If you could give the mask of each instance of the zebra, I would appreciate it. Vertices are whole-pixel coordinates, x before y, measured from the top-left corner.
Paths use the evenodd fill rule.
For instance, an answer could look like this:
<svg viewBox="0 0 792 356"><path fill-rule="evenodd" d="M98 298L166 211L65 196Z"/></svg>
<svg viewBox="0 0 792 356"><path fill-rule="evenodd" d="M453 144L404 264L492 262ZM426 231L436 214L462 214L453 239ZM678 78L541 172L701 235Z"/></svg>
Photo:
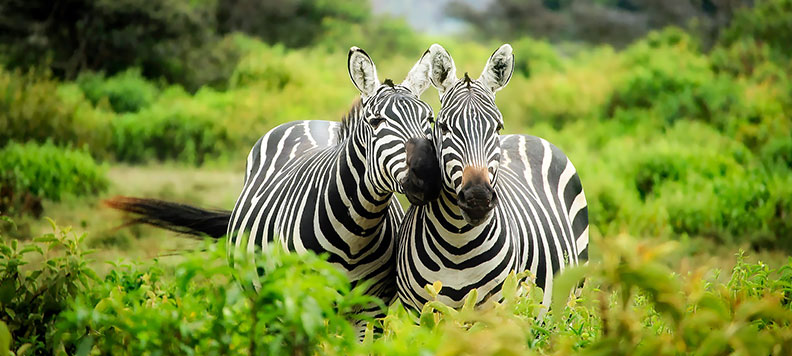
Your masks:
<svg viewBox="0 0 792 356"><path fill-rule="evenodd" d="M256 259L255 250L275 243L297 253L309 251L328 254L328 261L346 273L353 285L363 280L371 281L366 293L388 302L395 298L395 237L404 212L393 192L404 193L412 204L421 204L439 195L438 169L430 140L433 109L418 98L429 84L426 52L414 66L401 84L394 84L392 80L379 81L374 63L367 53L358 47L351 47L348 56L348 73L361 95L341 122L329 121L294 121L275 127L258 140L248 154L243 187L232 211L212 211L186 205L157 200L120 197L107 202L112 207L141 215L136 221L192 234L207 234L216 238L226 236L229 263L233 266L236 258Z"/></svg>
<svg viewBox="0 0 792 356"><path fill-rule="evenodd" d="M328 253L328 261L345 271L353 283L363 280L373 281L368 292L387 301L395 296L395 237L404 212L392 193L405 191L403 186L414 182L408 178L410 152L423 148L431 150L433 146L427 143L431 133L432 108L418 97L429 85L425 56L414 66L403 83L397 86L389 79L380 84L373 60L362 50L353 46L348 56L348 68L351 79L362 95L341 124L325 121L299 121L282 125L270 131L255 144L248 156L244 185L230 217L228 228L229 261L234 261L234 253L244 253L251 258L253 249L275 242L292 251L303 252L308 250ZM409 200L415 203L425 198L420 191L406 191ZM437 181L429 178L428 183Z"/></svg>
<svg viewBox="0 0 792 356"><path fill-rule="evenodd" d="M436 44L430 47L431 83L439 90L441 105L433 130L433 137L441 173L442 191L437 199L422 206L412 206L407 212L398 237L397 270L397 294L404 305L420 310L425 303L434 298L423 287L436 281L443 282L436 299L452 307L462 307L466 295L475 287L478 292L477 305L493 298L499 300L502 282L511 271L521 272L529 269L535 276L537 285L545 290L541 304L549 306L554 273L569 265L584 263L588 256L588 209L580 180L573 165L562 151L544 139L526 135L500 135L503 125L503 118L495 103L495 93L507 84L513 72L514 60L511 45L505 44L491 55L479 79L473 80L465 73L464 79L458 80L453 60L445 49Z"/></svg>

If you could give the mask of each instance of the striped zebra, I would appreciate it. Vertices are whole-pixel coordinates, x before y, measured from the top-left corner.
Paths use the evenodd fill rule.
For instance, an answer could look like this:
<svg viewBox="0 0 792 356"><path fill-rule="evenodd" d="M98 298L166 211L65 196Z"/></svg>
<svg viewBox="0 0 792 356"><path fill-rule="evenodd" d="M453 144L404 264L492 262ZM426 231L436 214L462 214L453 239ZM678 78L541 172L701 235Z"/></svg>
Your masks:
<svg viewBox="0 0 792 356"><path fill-rule="evenodd" d="M403 83L396 86L390 79L380 85L374 63L364 51L354 47L349 53L348 66L351 79L361 93L361 99L352 109L342 123L323 121L298 121L279 126L262 137L253 147L248 157L244 186L231 215L228 228L229 258L233 262L233 253L246 253L247 258L255 258L249 252L273 242L293 251L325 252L329 254L328 261L345 271L352 281L368 280L373 282L368 292L389 301L395 296L395 237L404 212L392 193L405 191L403 187L414 183L414 179L408 179L412 151L424 149L433 150L429 140L433 110L417 97L428 87L428 64L424 57L414 66ZM420 188L406 192L410 201L419 202L425 199Z"/></svg>
<svg viewBox="0 0 792 356"><path fill-rule="evenodd" d="M463 79L457 79L453 59L440 45L430 47L431 81L440 93L441 106L433 132L441 173L442 190L439 199L422 206L412 206L407 212L399 235L397 263L397 280L398 296L405 305L420 309L431 297L424 287L436 281L443 282L437 300L454 307L461 307L466 295L475 287L478 291L478 304L490 298L500 299L501 284L510 272L530 270L536 277L536 284L544 289L543 305L549 305L554 274L566 266L586 262L588 243L588 217L586 201L578 174L570 161L562 151L544 139L525 135L498 135L503 127L503 118L495 103L495 93L507 84L512 75L514 60L511 46L505 43L490 57L480 77L473 81L466 73Z"/></svg>
<svg viewBox="0 0 792 356"><path fill-rule="evenodd" d="M107 202L111 207L139 214L137 221L191 234L207 234L216 238L227 236L230 264L237 258L255 259L255 250L274 243L296 252L328 253L330 262L345 272L354 284L362 280L372 281L367 292L388 302L395 297L395 237L404 213L393 192L404 193L413 204L420 204L439 195L439 170L430 139L433 110L418 98L429 85L427 56L423 55L400 85L388 79L380 83L374 63L362 49L352 47L348 57L348 74L362 95L342 121L299 121L283 124L271 130L257 141L248 155L243 188L232 211L211 211L186 205L157 200L119 197Z"/></svg>

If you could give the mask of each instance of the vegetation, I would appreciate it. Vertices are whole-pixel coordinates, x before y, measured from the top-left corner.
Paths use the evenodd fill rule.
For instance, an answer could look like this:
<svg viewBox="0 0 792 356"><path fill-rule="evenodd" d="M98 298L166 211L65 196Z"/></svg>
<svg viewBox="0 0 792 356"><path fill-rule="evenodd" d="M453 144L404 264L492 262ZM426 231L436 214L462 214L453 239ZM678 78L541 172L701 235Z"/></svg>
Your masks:
<svg viewBox="0 0 792 356"><path fill-rule="evenodd" d="M19 226L0 220L0 348L16 354L306 354L777 354L790 354L792 263L780 261L792 251L792 53L789 48L792 0L762 0L750 8L738 8L739 1L694 1L684 16L674 17L662 1L596 1L589 12L577 1L496 1L487 13L458 13L483 35L479 42L414 34L403 21L373 16L356 2L219 0L117 1L84 0L73 2L11 2L0 7L0 216L12 215ZM366 49L376 61L381 78L400 79L432 42L442 43L454 57L460 73L478 74L492 50L506 40L512 43L517 61L513 79L497 98L508 132L543 136L566 152L581 174L591 216L592 260L587 267L568 270L555 283L557 298L550 313L541 312L536 286L516 275L504 285L504 301L476 309L452 310L434 302L418 313L393 304L360 344L350 320L356 307L372 302L318 257L264 250L260 265L232 270L227 267L222 245L208 244L186 255L152 261L148 258L185 248L184 241L146 228L116 229L121 219L96 206L105 194L148 195L229 209L238 190L245 155L255 140L275 125L299 119L339 120L357 94L346 73L346 50L354 44ZM65 229L41 236L42 215L56 216L89 231L88 238ZM549 21L574 22L569 33L525 19L526 10ZM584 17L643 20L634 27L622 27ZM264 269L261 293L251 293L255 267ZM134 256L139 261L102 264L108 255ZM564 298L583 276L588 280L578 298ZM437 93L430 88L423 98L438 109ZM99 248L92 262L83 245ZM771 257L762 264L746 255ZM601 33L586 24L604 25Z"/></svg>
<svg viewBox="0 0 792 356"><path fill-rule="evenodd" d="M558 0L495 0L486 7L476 7L464 1L454 0L448 6L450 13L474 26L474 35L489 38L517 38L526 34L536 37L552 39L574 39L594 43L606 43L621 47L642 37L652 30L657 30L669 26L686 27L708 43L712 43L740 8L754 4L749 0L664 1L660 0L596 0L592 1Z"/></svg>
<svg viewBox="0 0 792 356"><path fill-rule="evenodd" d="M372 322L360 344L350 320L355 309L374 301L362 294L364 286L351 288L343 273L311 254L299 256L276 249L265 251L255 267L243 260L233 269L226 265L223 244L206 243L207 252L190 254L185 261L172 266L153 263L116 262L103 279L86 265L87 252L80 247L85 236L55 228L55 232L21 245L15 241L0 240L0 317L0 331L7 328L11 336L0 334L0 345L9 345L16 355L31 354L291 354L389 354L398 355L431 354L562 354L675 355L680 353L715 354L787 354L792 349L791 261L777 269L760 262L748 263L741 252L728 280L720 281L718 272L699 268L674 272L669 261L676 251L671 242L657 245L622 236L611 240L601 259L585 267L568 270L555 282L553 308L548 314L541 306L541 292L528 276L512 274L503 285L503 302L494 302L476 311L470 303L456 311L438 302L430 302L419 312L407 310L398 303L389 306L386 318ZM584 275L587 280L580 297L567 299L567 295ZM248 288L254 281L261 284L258 293ZM381 336L373 336L375 324L383 329ZM442 286L437 283L426 287L431 293ZM260 278L255 268L265 271ZM475 290L468 299L475 300Z"/></svg>
<svg viewBox="0 0 792 356"><path fill-rule="evenodd" d="M64 197L72 196L93 195L107 189L108 181L105 176L105 167L97 165L90 155L84 152L58 148L50 143L39 145L33 143L23 144L11 143L0 150L0 200L0 211L6 214L22 213L30 211L37 215L41 215L40 199L47 199L57 201Z"/></svg>

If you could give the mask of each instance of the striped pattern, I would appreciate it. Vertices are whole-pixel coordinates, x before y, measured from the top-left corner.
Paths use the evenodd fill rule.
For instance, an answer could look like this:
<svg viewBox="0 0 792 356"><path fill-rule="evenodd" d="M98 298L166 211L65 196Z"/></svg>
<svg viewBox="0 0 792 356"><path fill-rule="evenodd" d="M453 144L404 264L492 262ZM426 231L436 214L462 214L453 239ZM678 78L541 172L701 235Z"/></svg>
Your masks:
<svg viewBox="0 0 792 356"><path fill-rule="evenodd" d="M393 199L393 192L401 192L401 184L407 174L405 159L405 141L417 137L426 138L430 133L431 108L420 100L405 87L391 84L379 86L374 95L356 103L342 122L314 121L291 122L277 127L258 140L248 155L244 186L232 212L228 229L229 259L231 263L237 258L255 258L254 250L276 242L290 251L328 253L329 262L346 272L354 284L365 279L373 282L368 292L387 301L394 297L394 239L404 212L397 200Z"/></svg>
<svg viewBox="0 0 792 356"><path fill-rule="evenodd" d="M588 247L588 214L585 196L575 168L562 151L545 140L527 135L499 135L503 120L494 102L494 92L477 80L470 80L467 76L449 87L441 97L441 109L434 131L434 139L438 150L444 188L439 199L424 206L413 206L408 210L400 233L397 263L397 276L398 297L407 305L418 308L431 298L423 287L438 280L444 284L437 299L453 307L459 307L470 290L478 288L479 304L490 298L500 298L501 283L511 271L530 270L536 277L536 284L545 289L543 304L549 305L554 274L567 266L586 262ZM457 200L465 167L486 167L489 181L497 196L497 206L483 222L475 226L467 222Z"/></svg>

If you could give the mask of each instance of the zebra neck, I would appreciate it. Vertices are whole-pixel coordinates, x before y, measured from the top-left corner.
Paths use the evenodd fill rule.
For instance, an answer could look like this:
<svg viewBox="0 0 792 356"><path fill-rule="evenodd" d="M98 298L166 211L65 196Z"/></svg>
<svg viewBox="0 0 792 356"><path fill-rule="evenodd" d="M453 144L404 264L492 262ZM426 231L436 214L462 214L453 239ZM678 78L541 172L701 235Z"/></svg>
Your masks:
<svg viewBox="0 0 792 356"><path fill-rule="evenodd" d="M392 192L380 192L367 176L368 165L366 159L366 154L371 133L369 128L359 124L355 129L355 133L341 145L338 155L337 171L328 188L328 204L334 208L333 213L349 232L357 236L366 237L379 234L393 196Z"/></svg>

